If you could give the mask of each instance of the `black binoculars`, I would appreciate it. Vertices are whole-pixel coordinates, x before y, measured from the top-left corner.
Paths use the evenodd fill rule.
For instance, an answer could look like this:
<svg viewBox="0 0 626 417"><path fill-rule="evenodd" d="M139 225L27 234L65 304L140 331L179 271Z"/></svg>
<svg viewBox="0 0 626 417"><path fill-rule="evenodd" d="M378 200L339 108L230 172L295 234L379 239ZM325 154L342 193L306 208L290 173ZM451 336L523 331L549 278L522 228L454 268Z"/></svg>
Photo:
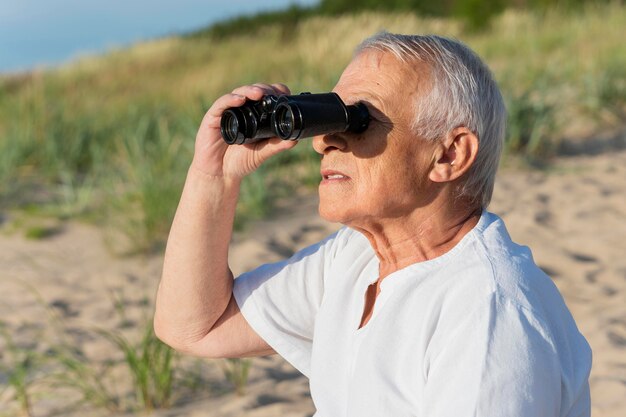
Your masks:
<svg viewBox="0 0 626 417"><path fill-rule="evenodd" d="M276 136L284 140L293 140L320 135L349 131L355 133L360 133L367 129L369 122L369 113L366 106L362 103L346 106L337 94L332 92L319 94L304 93L297 95L266 95L261 100L255 101L248 100L243 106L230 108L224 111L221 120L221 133L224 141L230 145L251 143L264 139Z"/></svg>

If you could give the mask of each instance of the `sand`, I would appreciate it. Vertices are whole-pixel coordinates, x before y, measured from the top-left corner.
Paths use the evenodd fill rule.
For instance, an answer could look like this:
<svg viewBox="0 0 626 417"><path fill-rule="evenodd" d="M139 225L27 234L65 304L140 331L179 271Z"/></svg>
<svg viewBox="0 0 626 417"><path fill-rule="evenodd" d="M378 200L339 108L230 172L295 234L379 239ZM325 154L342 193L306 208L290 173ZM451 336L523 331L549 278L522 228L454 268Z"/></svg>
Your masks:
<svg viewBox="0 0 626 417"><path fill-rule="evenodd" d="M595 417L614 417L626 415L626 196L626 139L622 134L598 150L573 146L546 171L505 169L499 173L491 210L503 217L514 240L531 248L536 261L555 281L593 350L594 362L591 376L592 412ZM121 257L112 255L111 243L105 243L103 230L75 222L66 222L48 238L37 240L26 239L14 216L6 215L0 221L0 318L24 353L28 351L44 353L62 339L83 351L88 361L95 364L121 360L121 354L94 329L118 330L132 340L137 340L148 322L162 261L160 257ZM222 375L222 361L181 358L176 366L196 378L195 388L188 385L178 390L172 408L155 412L156 416L282 416L305 417L314 413L306 379L278 356L254 359L245 395L237 396ZM279 260L320 239L338 228L319 219L316 212L317 201L315 195L302 195L282 204L274 219L257 223L234 237L230 257L234 273L240 273L263 263ZM45 375L57 370L53 357L32 369L32 414L36 416L77 416L134 415L129 412L111 412L91 405L75 406L79 396L72 391L53 387ZM132 392L130 378L119 362L102 380L127 401ZM0 390L0 415L18 415L13 389ZM0 340L1 364L11 367L11 359L4 342ZM6 383L6 373L0 372L0 383Z"/></svg>

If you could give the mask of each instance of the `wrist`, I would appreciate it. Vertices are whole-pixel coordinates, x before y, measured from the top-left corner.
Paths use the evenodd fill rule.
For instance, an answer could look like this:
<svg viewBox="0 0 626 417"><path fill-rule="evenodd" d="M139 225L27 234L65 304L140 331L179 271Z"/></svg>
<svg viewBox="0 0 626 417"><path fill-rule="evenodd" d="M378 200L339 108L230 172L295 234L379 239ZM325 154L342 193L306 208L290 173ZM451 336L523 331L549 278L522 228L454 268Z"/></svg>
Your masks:
<svg viewBox="0 0 626 417"><path fill-rule="evenodd" d="M210 174L197 167L192 164L188 171L183 192L186 195L192 195L211 205L220 206L233 206L233 210L237 202L241 183L241 178Z"/></svg>
<svg viewBox="0 0 626 417"><path fill-rule="evenodd" d="M187 174L187 180L197 181L202 183L220 185L229 188L239 188L242 178L237 176L227 175L220 171L211 170L207 170L206 167L201 164L196 163L194 159L190 165Z"/></svg>

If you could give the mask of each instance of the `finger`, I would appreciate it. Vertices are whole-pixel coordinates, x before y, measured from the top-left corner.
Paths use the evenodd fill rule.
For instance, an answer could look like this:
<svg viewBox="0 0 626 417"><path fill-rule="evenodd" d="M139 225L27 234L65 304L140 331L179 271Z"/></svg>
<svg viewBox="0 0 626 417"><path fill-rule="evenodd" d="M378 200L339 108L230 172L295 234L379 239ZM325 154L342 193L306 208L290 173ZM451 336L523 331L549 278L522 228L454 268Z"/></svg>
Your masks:
<svg viewBox="0 0 626 417"><path fill-rule="evenodd" d="M281 93L282 94L288 95L291 94L289 87L282 83L275 83L271 85L273 89Z"/></svg>
<svg viewBox="0 0 626 417"><path fill-rule="evenodd" d="M233 90L233 93L243 95L247 97L252 100L258 100L265 95L272 95L289 94L290 90L286 85L278 83L276 84L256 83L252 85L241 86Z"/></svg>
<svg viewBox="0 0 626 417"><path fill-rule="evenodd" d="M264 90L266 94L275 94L276 92L274 88L270 85L265 83L256 83L252 85L260 88Z"/></svg>
<svg viewBox="0 0 626 417"><path fill-rule="evenodd" d="M221 117L225 110L229 108L242 106L246 102L247 98L245 96L237 94L226 94L216 100L203 117L201 124L201 127L215 129L219 129Z"/></svg>
<svg viewBox="0 0 626 417"><path fill-rule="evenodd" d="M268 140L248 145L244 145L256 150L258 154L259 161L262 162L266 160L272 156L277 154L281 152L292 148L297 145L298 141L284 140L277 138L272 138Z"/></svg>
<svg viewBox="0 0 626 417"><path fill-rule="evenodd" d="M271 92L271 94L281 95L282 94L290 94L290 91L288 87L284 84L280 83L270 84L261 83L257 83L253 85L263 88L266 91Z"/></svg>
<svg viewBox="0 0 626 417"><path fill-rule="evenodd" d="M266 88L259 85L247 85L245 86L241 86L233 90L233 93L243 95L247 97L252 100L259 100L265 95L274 93L271 90Z"/></svg>
<svg viewBox="0 0 626 417"><path fill-rule="evenodd" d="M227 94L220 97L214 102L207 112L208 115L216 117L221 117L222 114L227 108L240 106L244 104L246 100L246 96L240 94L230 93L232 94Z"/></svg>
<svg viewBox="0 0 626 417"><path fill-rule="evenodd" d="M232 107L240 107L245 103L247 99L254 100L260 100L266 93L265 89L257 86L246 85L236 88L232 93L222 96L215 101L204 117L202 123L207 125L212 128L219 128L220 118L225 110Z"/></svg>
<svg viewBox="0 0 626 417"><path fill-rule="evenodd" d="M286 85L279 83L270 85L263 83L255 83L257 84L241 86L233 90L232 94L227 94L217 99L205 115L202 123L211 128L220 128L220 119L224 111L229 108L242 106L246 101L246 99L255 100L259 100L266 95L290 94L290 90Z"/></svg>

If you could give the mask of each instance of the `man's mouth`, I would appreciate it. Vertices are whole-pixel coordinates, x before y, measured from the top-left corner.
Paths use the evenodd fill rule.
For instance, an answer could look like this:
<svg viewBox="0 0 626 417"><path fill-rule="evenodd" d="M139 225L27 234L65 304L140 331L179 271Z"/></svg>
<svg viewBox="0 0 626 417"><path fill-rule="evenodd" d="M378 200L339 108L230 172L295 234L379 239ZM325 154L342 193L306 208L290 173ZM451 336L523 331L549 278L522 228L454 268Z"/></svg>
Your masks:
<svg viewBox="0 0 626 417"><path fill-rule="evenodd" d="M335 181L346 180L350 178L346 175L340 172L332 170L322 170L321 173L323 180L323 182L328 181Z"/></svg>

